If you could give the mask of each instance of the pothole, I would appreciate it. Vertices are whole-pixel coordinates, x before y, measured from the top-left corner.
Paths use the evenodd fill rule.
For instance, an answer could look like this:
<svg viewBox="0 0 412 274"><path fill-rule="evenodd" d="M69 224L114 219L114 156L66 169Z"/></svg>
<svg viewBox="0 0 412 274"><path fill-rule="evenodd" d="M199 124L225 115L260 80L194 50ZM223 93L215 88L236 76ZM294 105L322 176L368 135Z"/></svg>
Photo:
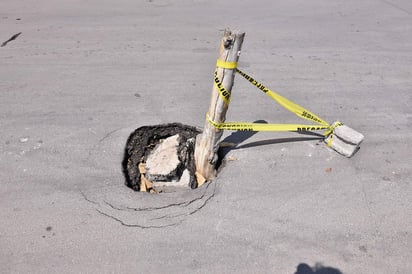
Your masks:
<svg viewBox="0 0 412 274"><path fill-rule="evenodd" d="M197 188L196 171L194 155L196 136L202 132L198 128L178 123L171 123L151 126L144 126L137 129L129 136L126 144L122 166L127 186L136 191L144 191L156 193L171 192Z"/></svg>
<svg viewBox="0 0 412 274"><path fill-rule="evenodd" d="M124 226L140 228L161 228L179 225L195 214L199 214L214 198L219 189L218 178L205 183L200 187L193 189L189 186L184 187L178 186L158 195L151 195L147 193L141 193L133 191L139 188L138 174L136 169L131 168L128 173L126 164L129 160L139 163L139 157L154 150L153 146L147 147L144 154L138 147L146 147L154 141L155 146L165 142L164 140L179 133L188 140L195 137L202 131L196 128L175 123L171 124L143 127L135 130L136 126L116 129L110 131L100 139L90 151L87 159L88 163L96 172L87 174L79 187L79 192L83 199L101 215L117 222ZM145 136L151 136L152 140L146 139L144 146ZM123 168L118 166L123 160ZM125 177L129 178L126 187ZM131 187L133 178L135 188ZM126 146L123 146L128 139ZM191 174L193 175L193 167Z"/></svg>

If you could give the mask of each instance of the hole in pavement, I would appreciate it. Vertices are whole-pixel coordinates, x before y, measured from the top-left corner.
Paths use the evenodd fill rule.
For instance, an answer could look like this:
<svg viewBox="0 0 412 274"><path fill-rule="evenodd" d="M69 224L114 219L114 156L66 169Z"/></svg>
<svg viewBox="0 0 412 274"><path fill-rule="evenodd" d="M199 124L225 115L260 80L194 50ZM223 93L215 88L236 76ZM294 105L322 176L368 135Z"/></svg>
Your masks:
<svg viewBox="0 0 412 274"><path fill-rule="evenodd" d="M173 192L181 190L192 189L197 188L197 182L195 172L195 168L194 153L196 137L201 132L198 128L178 123L171 123L158 125L141 127L132 132L127 141L122 164L127 186L136 191L145 191L154 193Z"/></svg>

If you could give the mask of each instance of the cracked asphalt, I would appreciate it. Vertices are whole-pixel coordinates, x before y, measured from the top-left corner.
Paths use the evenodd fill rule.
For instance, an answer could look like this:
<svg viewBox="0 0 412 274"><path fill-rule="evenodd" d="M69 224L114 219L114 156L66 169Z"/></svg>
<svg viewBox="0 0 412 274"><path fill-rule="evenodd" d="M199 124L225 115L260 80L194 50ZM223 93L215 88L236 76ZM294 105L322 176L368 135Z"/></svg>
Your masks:
<svg viewBox="0 0 412 274"><path fill-rule="evenodd" d="M288 1L213 1L200 0L96 1L64 0L19 1L3 0L0 12L0 177L0 273L401 273L408 273L412 270L411 167L412 151L407 147L412 141L412 69L412 3L406 0ZM255 133L225 132L224 140L238 145L224 151L225 163L217 179L196 190L156 195L137 193L126 187L121 165L125 143L130 133L139 126L176 122L203 128L213 82L213 73L222 31L226 27L246 32L239 67L267 86L331 122L339 120L365 135L365 141L355 156L348 159L331 150L315 136L288 132ZM272 123L298 123L295 116L274 103L240 77L236 77L227 121L266 121Z"/></svg>

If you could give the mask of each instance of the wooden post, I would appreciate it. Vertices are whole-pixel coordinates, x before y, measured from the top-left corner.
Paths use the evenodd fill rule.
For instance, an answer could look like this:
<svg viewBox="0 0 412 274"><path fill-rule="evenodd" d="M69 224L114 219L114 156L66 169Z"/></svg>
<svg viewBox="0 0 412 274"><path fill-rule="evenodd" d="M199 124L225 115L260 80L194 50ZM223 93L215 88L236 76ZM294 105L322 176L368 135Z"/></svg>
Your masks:
<svg viewBox="0 0 412 274"><path fill-rule="evenodd" d="M224 131L215 128L206 120L203 133L196 137L195 155L196 169L199 185L203 184L205 180L210 180L214 178L216 174L215 165L218 159L217 153L219 146L219 141ZM229 30L225 30L221 43L218 60L229 62L238 62L245 33L238 32L233 33ZM228 103L225 103L220 96L215 84L214 83L208 114L209 118L213 121L220 123L225 121L228 108ZM231 69L217 68L217 75L226 90L230 93L233 85L236 69Z"/></svg>

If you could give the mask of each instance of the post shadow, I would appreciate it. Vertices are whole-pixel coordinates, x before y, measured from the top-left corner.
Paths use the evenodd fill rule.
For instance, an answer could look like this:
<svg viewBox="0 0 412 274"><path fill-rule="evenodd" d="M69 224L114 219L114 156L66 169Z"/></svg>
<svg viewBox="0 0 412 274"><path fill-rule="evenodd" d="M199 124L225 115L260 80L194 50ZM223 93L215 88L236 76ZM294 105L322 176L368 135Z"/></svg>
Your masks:
<svg viewBox="0 0 412 274"><path fill-rule="evenodd" d="M296 132L302 135L310 136L312 137L299 137L281 138L277 138L253 142L246 144L240 145L245 141L250 138L258 132L256 131L235 131L221 141L223 142L232 143L235 145L231 147L220 147L218 151L218 161L216 165L216 168L218 171L226 155L232 150L248 148L269 145L282 143L295 142L315 140L324 140L324 135L314 132L306 131L302 132ZM267 121L263 120L258 120L253 123L258 123L267 124Z"/></svg>

